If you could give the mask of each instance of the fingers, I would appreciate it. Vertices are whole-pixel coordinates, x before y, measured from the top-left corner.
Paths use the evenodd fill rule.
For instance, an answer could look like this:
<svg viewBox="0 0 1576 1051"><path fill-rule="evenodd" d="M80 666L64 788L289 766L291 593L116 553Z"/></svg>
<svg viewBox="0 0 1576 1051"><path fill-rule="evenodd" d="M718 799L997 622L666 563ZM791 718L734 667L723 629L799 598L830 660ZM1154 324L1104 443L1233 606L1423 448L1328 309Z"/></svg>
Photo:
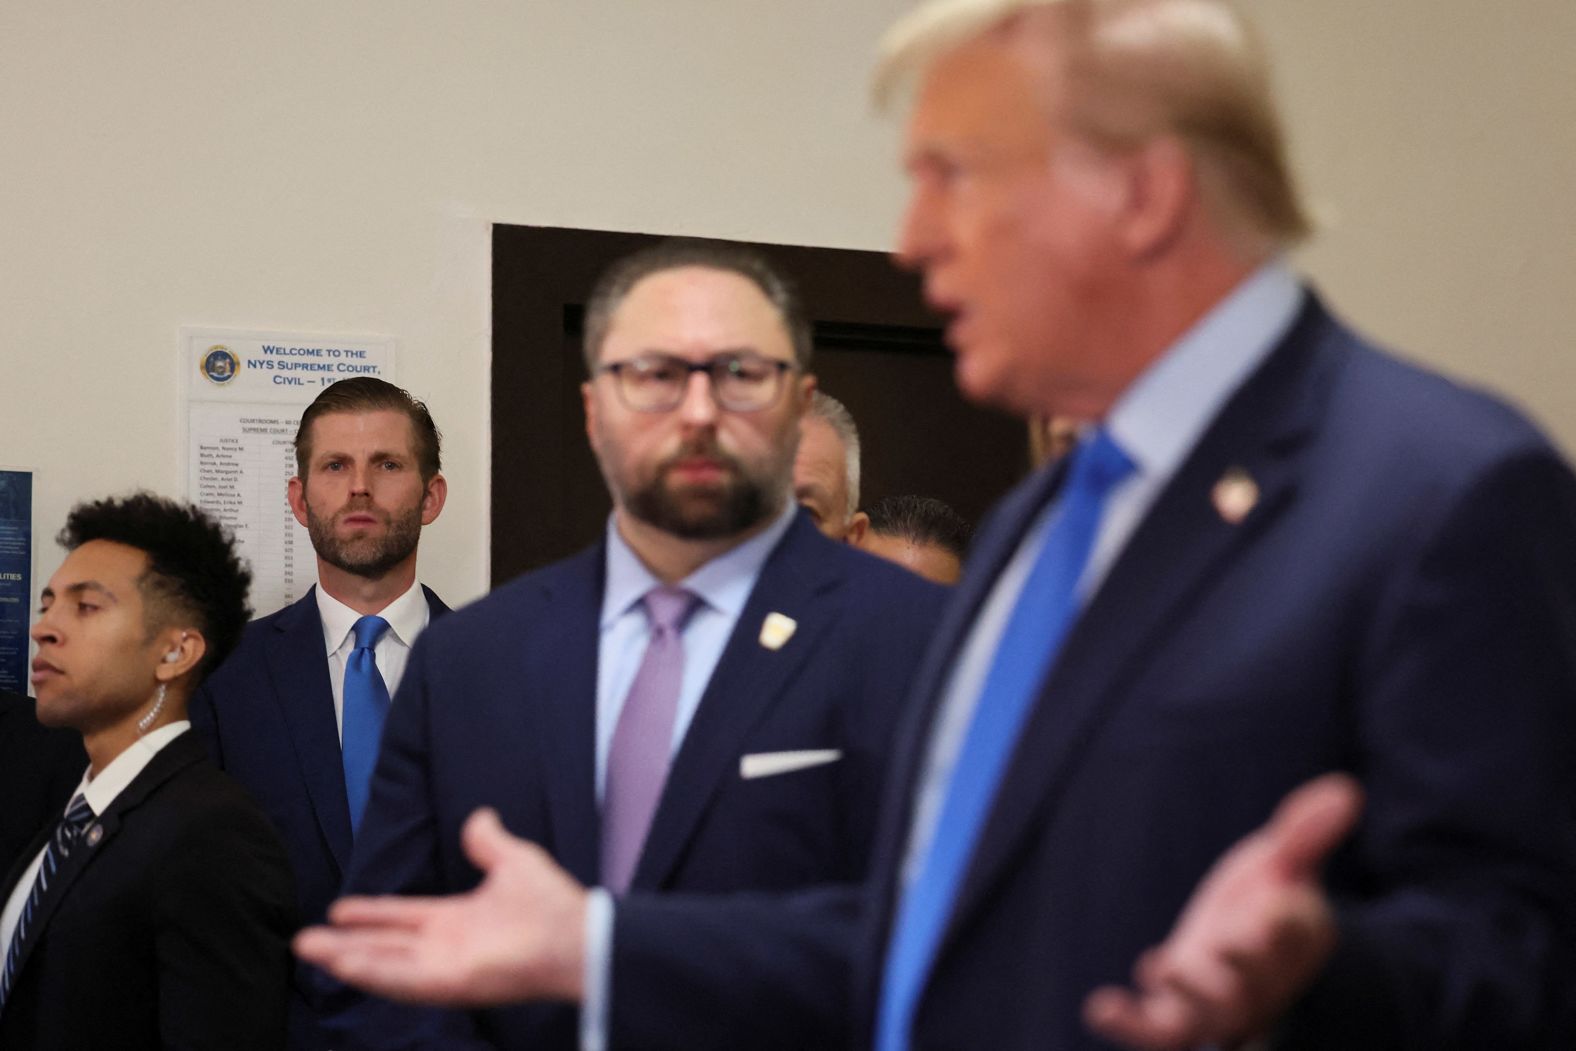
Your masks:
<svg viewBox="0 0 1576 1051"><path fill-rule="evenodd" d="M483 872L491 871L511 845L523 842L506 831L495 809L483 807L472 812L462 828L462 845L468 858Z"/></svg>
<svg viewBox="0 0 1576 1051"><path fill-rule="evenodd" d="M416 936L404 931L373 929L340 930L318 926L304 930L294 939L294 950L299 957L349 984L391 999L440 1004L459 1003L465 990L444 975L424 966Z"/></svg>
<svg viewBox="0 0 1576 1051"><path fill-rule="evenodd" d="M1170 990L1158 990L1149 993L1137 994L1112 985L1095 990L1084 1001L1084 1018L1086 1026L1105 1039L1141 1051L1179 1051L1196 1046L1203 1040L1196 1011L1178 992Z"/></svg>
<svg viewBox="0 0 1576 1051"><path fill-rule="evenodd" d="M328 918L333 925L348 927L388 927L415 928L429 921L445 899L433 898L383 896L379 897L348 897L339 899L330 906Z"/></svg>
<svg viewBox="0 0 1576 1051"><path fill-rule="evenodd" d="M1327 856L1346 836L1355 824L1362 808L1362 792L1355 779L1345 773L1330 773L1308 782L1291 792L1281 803L1263 831L1273 858L1287 878L1296 880L1313 877Z"/></svg>

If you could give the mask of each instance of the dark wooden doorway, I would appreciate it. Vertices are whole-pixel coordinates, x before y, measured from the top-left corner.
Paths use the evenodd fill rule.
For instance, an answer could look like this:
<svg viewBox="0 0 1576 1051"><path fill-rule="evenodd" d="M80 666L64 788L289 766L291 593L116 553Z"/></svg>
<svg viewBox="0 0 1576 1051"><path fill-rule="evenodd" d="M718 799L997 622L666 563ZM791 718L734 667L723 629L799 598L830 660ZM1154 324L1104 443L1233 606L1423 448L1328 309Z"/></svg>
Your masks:
<svg viewBox="0 0 1576 1051"><path fill-rule="evenodd" d="M923 307L916 278L895 269L883 253L797 246L755 245L797 282L815 329L815 371L821 388L845 402L858 423L863 447L861 503L908 493L940 497L973 523L1026 469L1025 432L1021 422L966 404L955 390L938 320ZM611 505L586 440L579 388L585 377L579 343L584 301L597 276L613 260L660 238L655 235L495 224L493 232L493 291L491 579L494 584L574 552L598 537Z"/></svg>

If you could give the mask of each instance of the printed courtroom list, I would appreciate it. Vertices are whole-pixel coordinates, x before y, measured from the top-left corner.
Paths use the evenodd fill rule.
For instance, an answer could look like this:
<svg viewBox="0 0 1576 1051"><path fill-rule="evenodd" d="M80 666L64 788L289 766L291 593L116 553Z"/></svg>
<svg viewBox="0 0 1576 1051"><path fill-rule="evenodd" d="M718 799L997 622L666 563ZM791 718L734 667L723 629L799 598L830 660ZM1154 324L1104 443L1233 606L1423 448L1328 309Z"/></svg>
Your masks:
<svg viewBox="0 0 1576 1051"><path fill-rule="evenodd" d="M206 329L182 329L181 342L187 429L185 452L187 496L233 532L254 576L250 600L255 616L265 615L301 598L315 582L315 561L306 529L296 521L287 501L287 485L296 470L293 442L303 411L325 386L352 376L375 376L393 382L394 344L386 337L316 336Z"/></svg>

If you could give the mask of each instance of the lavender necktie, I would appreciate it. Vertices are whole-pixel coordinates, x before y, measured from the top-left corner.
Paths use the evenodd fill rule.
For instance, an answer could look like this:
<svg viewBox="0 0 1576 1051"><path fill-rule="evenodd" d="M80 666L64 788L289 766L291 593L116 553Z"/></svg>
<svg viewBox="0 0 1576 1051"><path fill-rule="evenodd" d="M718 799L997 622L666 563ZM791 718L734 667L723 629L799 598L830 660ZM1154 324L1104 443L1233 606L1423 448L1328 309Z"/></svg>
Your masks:
<svg viewBox="0 0 1576 1051"><path fill-rule="evenodd" d="M677 703L683 676L684 655L681 631L699 598L677 587L657 587L642 598L650 626L650 640L616 724L609 753L602 825L602 886L619 895L629 887L667 775Z"/></svg>

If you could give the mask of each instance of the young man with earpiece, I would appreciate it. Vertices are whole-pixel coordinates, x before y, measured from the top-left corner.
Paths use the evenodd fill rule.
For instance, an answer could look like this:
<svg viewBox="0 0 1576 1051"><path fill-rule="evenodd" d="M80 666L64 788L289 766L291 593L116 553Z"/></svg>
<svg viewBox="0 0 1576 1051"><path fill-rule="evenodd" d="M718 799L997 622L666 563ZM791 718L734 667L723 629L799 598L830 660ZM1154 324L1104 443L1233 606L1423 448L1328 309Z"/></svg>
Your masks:
<svg viewBox="0 0 1576 1051"><path fill-rule="evenodd" d="M31 677L40 722L79 732L90 764L62 814L55 815L0 883L0 1048L284 1048L291 967L286 943L295 922L294 892L284 848L264 815L243 791L212 764L187 721L187 702L199 681L233 648L246 622L249 574L220 527L199 510L144 493L75 507L58 539L70 554L42 592Z"/></svg>

